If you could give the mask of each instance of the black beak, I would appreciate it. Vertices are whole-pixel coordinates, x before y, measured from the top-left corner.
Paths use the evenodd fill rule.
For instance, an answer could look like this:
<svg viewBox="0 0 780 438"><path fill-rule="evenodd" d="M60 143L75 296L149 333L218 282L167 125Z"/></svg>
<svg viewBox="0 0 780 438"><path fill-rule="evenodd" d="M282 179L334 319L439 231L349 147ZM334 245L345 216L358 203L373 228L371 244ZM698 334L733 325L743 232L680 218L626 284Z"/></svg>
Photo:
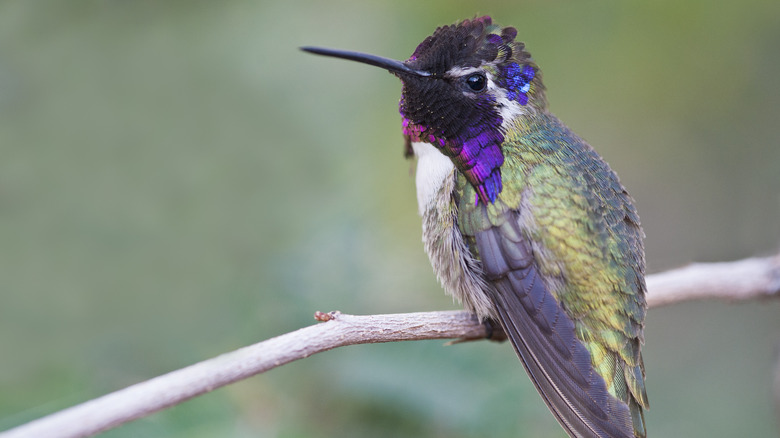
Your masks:
<svg viewBox="0 0 780 438"><path fill-rule="evenodd" d="M430 77L431 73L424 71L412 69L403 62L379 56L357 52L315 47L301 47L301 50L318 55L333 57L355 61L379 67L394 73L399 73L413 75L420 77Z"/></svg>

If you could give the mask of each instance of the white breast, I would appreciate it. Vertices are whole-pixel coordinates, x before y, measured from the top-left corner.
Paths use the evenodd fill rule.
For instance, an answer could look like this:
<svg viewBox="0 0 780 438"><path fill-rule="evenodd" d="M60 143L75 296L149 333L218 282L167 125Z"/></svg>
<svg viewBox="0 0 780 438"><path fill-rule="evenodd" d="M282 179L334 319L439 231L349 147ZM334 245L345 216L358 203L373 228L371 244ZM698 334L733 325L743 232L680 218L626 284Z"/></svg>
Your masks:
<svg viewBox="0 0 780 438"><path fill-rule="evenodd" d="M423 219L422 230L422 240L435 272L446 292L462 302L468 310L476 313L481 317L494 317L491 302L486 293L487 289L479 262L474 258L457 227L457 206L451 200L456 181L454 173L455 168L451 160L431 144L419 142L411 144L418 159L416 181L419 211Z"/></svg>
<svg viewBox="0 0 780 438"><path fill-rule="evenodd" d="M446 177L450 175L454 168L452 161L435 147L428 143L416 142L412 144L414 152L418 159L416 173L416 184L419 214L424 214L429 206L434 202L437 194L444 183Z"/></svg>

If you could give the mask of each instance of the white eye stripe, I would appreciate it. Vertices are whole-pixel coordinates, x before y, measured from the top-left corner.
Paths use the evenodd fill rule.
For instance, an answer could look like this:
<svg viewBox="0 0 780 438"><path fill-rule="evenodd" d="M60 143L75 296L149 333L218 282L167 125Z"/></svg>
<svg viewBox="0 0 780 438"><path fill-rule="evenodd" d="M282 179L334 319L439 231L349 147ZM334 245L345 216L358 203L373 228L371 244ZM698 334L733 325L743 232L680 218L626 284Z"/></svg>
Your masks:
<svg viewBox="0 0 780 438"><path fill-rule="evenodd" d="M462 67L456 66L447 71L445 74L446 77L455 78L461 77L477 72L483 71L481 67Z"/></svg>
<svg viewBox="0 0 780 438"><path fill-rule="evenodd" d="M497 88L498 88L493 79L492 75L488 73L486 73L487 82L487 86L488 90L494 90Z"/></svg>

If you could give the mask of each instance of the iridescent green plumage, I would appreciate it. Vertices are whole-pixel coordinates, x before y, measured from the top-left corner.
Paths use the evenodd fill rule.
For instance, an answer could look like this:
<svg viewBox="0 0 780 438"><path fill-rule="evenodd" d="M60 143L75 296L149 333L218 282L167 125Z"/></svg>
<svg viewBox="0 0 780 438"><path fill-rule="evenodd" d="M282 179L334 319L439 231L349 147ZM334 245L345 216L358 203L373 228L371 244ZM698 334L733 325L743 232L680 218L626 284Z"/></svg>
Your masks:
<svg viewBox="0 0 780 438"><path fill-rule="evenodd" d="M456 193L458 212L458 227L478 259L486 265L486 254L480 254L476 236L491 229L504 242L529 241L530 254L523 254L543 279L542 283L556 299L566 316L574 322L575 336L589 352L592 366L606 384L609 394L628 405L636 436L645 436L642 408L648 407L640 348L645 310L642 234L637 214L630 197L614 174L593 149L545 110L521 118L509 129L503 147L505 161L502 171L504 189L495 204L473 204L473 187L462 177L457 178ZM512 269L508 264L490 280L496 285ZM514 243L504 248L516 248L519 243Z"/></svg>

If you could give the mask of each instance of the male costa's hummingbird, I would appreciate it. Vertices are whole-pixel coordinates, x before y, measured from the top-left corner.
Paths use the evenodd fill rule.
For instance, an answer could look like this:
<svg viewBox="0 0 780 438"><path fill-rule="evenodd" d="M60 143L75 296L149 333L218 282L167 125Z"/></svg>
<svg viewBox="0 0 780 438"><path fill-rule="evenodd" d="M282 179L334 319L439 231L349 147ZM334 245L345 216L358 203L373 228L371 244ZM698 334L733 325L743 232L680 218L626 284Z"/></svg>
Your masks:
<svg viewBox="0 0 780 438"><path fill-rule="evenodd" d="M643 235L634 202L613 171L595 150L548 111L541 74L522 42L515 41L516 28L496 26L488 16L440 27L420 44L409 59L403 62L356 52L310 47L301 48L307 52L361 62L383 68L400 78L403 84L400 106L407 157L417 156L416 185L425 249L444 289L483 319L497 321L504 330L542 398L571 437L646 437L643 409L648 407L641 350L646 310Z"/></svg>

